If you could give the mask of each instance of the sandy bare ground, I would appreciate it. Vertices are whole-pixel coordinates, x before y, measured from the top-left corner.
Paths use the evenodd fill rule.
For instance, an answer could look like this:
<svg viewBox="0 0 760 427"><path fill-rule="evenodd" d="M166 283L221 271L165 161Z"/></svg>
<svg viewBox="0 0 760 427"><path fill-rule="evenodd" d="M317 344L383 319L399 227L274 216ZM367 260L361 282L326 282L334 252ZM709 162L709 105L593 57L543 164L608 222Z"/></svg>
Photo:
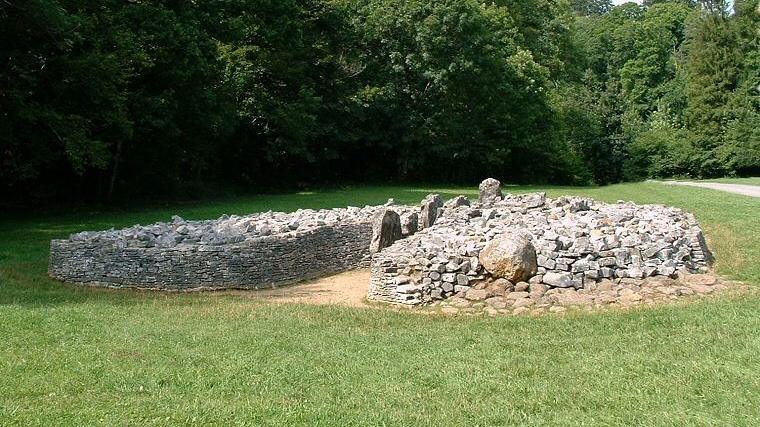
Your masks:
<svg viewBox="0 0 760 427"><path fill-rule="evenodd" d="M254 292L246 291L235 292L235 294L242 295L247 297L265 300L270 302L287 303L326 304L359 307L365 307L369 305L365 302L370 276L370 269L349 271L318 279L274 289L260 290Z"/></svg>
<svg viewBox="0 0 760 427"><path fill-rule="evenodd" d="M656 181L668 185L676 185L698 187L707 188L722 191L753 197L760 197L760 186L739 184L716 183L710 182L673 181Z"/></svg>

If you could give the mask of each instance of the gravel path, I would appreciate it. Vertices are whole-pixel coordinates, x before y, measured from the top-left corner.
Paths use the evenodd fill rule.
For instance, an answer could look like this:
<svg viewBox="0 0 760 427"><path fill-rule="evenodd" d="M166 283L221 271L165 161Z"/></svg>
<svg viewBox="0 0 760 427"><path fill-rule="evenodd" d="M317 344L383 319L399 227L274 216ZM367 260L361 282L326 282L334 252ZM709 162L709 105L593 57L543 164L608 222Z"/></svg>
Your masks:
<svg viewBox="0 0 760 427"><path fill-rule="evenodd" d="M705 182L670 181L655 181L667 185L676 185L698 187L706 188L738 194L753 197L760 197L760 186L751 185Z"/></svg>

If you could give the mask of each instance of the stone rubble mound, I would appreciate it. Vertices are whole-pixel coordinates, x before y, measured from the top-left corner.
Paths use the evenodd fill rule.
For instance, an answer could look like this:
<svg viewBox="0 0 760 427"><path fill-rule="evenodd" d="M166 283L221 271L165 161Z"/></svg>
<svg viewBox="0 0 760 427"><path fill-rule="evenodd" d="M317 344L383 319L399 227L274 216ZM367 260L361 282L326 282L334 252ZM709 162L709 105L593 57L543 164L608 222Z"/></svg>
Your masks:
<svg viewBox="0 0 760 427"><path fill-rule="evenodd" d="M91 286L128 287L177 290L274 287L364 266L372 267L367 299L406 305L437 305L449 310L485 307L495 310L515 310L525 306L544 309L578 300L595 303L646 300L646 288L659 290L651 295L673 295L679 288L642 283L660 278L671 280L709 271L712 258L695 217L679 209L658 205L638 205L630 202L604 203L581 197L547 198L545 193L505 194L498 180L490 178L481 183L478 202L459 195L445 202L437 193L426 196L417 206L398 205L391 199L385 205L319 210L302 209L292 213L266 212L242 216L233 215L207 221L187 221L175 215L170 222L97 232L84 232L71 235L69 239L52 241L48 275L59 280Z"/></svg>
<svg viewBox="0 0 760 427"><path fill-rule="evenodd" d="M109 242L125 248L171 248L182 245L217 246L234 244L263 237L278 235L297 236L321 227L370 222L376 213L384 207L378 206L366 206L362 208L352 207L322 210L300 209L291 213L269 211L242 216L234 215L223 215L216 220L188 221L174 215L171 222L161 222L146 226L138 225L123 229L93 232L89 231L72 234L69 240L77 242Z"/></svg>
<svg viewBox="0 0 760 427"><path fill-rule="evenodd" d="M422 203L422 211L433 205L437 205L434 224L413 235L398 241L373 256L371 281L368 293L368 299L410 305L427 304L455 296L468 296L485 290L473 288L480 283L500 279L510 272L488 270L484 264L508 266L518 261L507 258L518 256L521 267L518 275L509 277L518 284L505 280L504 287L528 295L532 284L553 288L583 289L604 279L642 279L654 276L676 277L678 273L697 273L707 271L712 258L695 217L680 209L657 205L638 205L621 201L614 204L601 203L587 198L573 197L547 198L544 193L517 195L502 195L496 180L490 179L480 185L481 201L476 203L430 203L441 199L436 195L429 195ZM535 266L530 265L531 254L512 248L510 241L504 244L504 260L484 255L484 248L492 242L517 233L527 239L535 253Z"/></svg>

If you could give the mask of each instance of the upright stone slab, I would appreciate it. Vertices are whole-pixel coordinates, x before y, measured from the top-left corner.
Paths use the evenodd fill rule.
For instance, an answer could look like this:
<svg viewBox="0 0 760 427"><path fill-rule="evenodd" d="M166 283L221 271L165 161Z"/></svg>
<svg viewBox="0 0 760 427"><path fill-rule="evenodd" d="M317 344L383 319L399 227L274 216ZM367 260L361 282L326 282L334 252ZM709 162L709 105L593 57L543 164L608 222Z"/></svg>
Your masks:
<svg viewBox="0 0 760 427"><path fill-rule="evenodd" d="M501 187L501 182L493 178L488 178L480 183L479 188L479 200L481 204L488 206L500 201L504 198Z"/></svg>
<svg viewBox="0 0 760 427"><path fill-rule="evenodd" d="M401 217L401 226L402 236L405 237L409 236L413 234L418 230L419 226L419 214L416 212L405 212Z"/></svg>
<svg viewBox="0 0 760 427"><path fill-rule="evenodd" d="M423 199L421 203L422 207L419 224L420 229L428 228L433 225L438 217L438 211L443 205L443 199L437 194L430 194Z"/></svg>
<svg viewBox="0 0 760 427"><path fill-rule="evenodd" d="M401 223L400 216L394 210L388 209L383 209L373 218L372 229L372 236L370 244L370 253L373 254L378 252L384 248L390 246L397 240L402 239Z"/></svg>

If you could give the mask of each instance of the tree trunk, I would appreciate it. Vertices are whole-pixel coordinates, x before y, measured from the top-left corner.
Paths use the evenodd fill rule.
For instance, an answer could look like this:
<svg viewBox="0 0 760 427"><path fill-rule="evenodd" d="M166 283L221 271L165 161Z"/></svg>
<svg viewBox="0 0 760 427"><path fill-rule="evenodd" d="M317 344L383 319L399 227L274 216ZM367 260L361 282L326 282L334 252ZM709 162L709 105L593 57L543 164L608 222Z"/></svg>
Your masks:
<svg viewBox="0 0 760 427"><path fill-rule="evenodd" d="M115 187L115 183L117 178L118 170L119 165L122 151L122 142L120 139L117 143L116 152L114 158L114 164L111 175L109 185L107 196L107 201L110 202L112 201Z"/></svg>

